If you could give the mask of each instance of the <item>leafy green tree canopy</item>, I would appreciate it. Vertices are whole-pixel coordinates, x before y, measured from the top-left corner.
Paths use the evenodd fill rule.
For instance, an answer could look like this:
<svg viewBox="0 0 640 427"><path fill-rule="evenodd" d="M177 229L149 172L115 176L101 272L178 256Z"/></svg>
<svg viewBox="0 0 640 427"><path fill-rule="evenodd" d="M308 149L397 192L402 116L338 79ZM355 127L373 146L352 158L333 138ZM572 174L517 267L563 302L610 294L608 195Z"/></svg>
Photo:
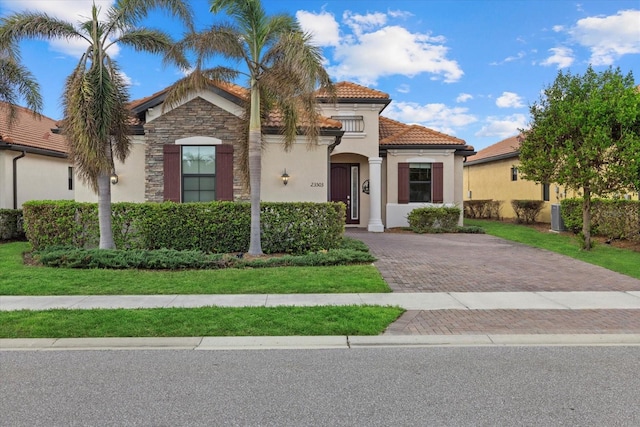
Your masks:
<svg viewBox="0 0 640 427"><path fill-rule="evenodd" d="M553 84L545 88L540 100L529 107L532 119L530 129L521 130L524 136L520 149L520 170L525 178L540 183L557 183L584 194L583 209L585 248L590 248L590 204L592 195L606 196L619 191L640 191L640 92L630 71L625 77L619 68L596 72L590 65L584 75L559 72Z"/></svg>

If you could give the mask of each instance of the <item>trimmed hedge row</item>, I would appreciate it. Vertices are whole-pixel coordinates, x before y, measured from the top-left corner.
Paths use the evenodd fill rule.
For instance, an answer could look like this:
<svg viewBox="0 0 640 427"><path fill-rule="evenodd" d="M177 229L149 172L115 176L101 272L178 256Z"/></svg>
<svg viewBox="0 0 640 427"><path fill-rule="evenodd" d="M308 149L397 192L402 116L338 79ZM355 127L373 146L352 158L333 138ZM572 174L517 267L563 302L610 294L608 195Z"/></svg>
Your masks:
<svg viewBox="0 0 640 427"><path fill-rule="evenodd" d="M0 209L0 241L5 240L11 240L22 239L25 237L22 223L22 210L18 209Z"/></svg>
<svg viewBox="0 0 640 427"><path fill-rule="evenodd" d="M613 199L593 199L591 203L591 233L613 239L640 239L640 201L635 200ZM561 200L561 214L566 228L574 233L578 233L582 231L583 218L582 215L583 198L573 198Z"/></svg>
<svg viewBox="0 0 640 427"><path fill-rule="evenodd" d="M408 220L411 230L417 233L458 232L458 223L461 210L457 207L425 207L423 208L417 208L411 211L408 216Z"/></svg>
<svg viewBox="0 0 640 427"><path fill-rule="evenodd" d="M490 199L486 200L469 200L463 202L464 214L465 218L480 219L493 219L491 218L500 219L500 210L502 202Z"/></svg>
<svg viewBox="0 0 640 427"><path fill-rule="evenodd" d="M250 204L237 202L179 203L166 202L162 203L112 203L112 228L117 249L157 249L194 250L209 253L247 252L249 244L250 222ZM334 248L339 245L345 225L345 205L340 203L269 203L262 203L262 248L265 253L302 253ZM72 246L78 248L96 248L99 242L99 230L97 212L97 204L68 201L32 201L24 204L24 225L27 237L35 251L52 246Z"/></svg>
<svg viewBox="0 0 640 427"><path fill-rule="evenodd" d="M512 200L511 203L513 209L516 215L516 223L521 223L530 224L535 222L537 217L541 211L544 206L544 201L538 200Z"/></svg>

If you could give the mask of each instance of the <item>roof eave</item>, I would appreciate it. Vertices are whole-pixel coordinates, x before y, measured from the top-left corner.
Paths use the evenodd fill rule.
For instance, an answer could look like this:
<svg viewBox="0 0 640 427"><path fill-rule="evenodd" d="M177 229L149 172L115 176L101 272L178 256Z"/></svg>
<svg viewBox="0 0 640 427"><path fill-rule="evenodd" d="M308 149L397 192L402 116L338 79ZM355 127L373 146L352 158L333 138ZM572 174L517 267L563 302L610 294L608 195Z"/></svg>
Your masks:
<svg viewBox="0 0 640 427"><path fill-rule="evenodd" d="M42 155L50 157L63 158L68 158L68 154L63 152L52 150L44 149L28 146L17 144L10 144L0 141L0 150L5 150L23 152L34 154Z"/></svg>
<svg viewBox="0 0 640 427"><path fill-rule="evenodd" d="M519 157L519 151L517 152L513 152L485 158L477 160L469 160L466 164L466 166L468 166L486 163L513 158L515 158Z"/></svg>

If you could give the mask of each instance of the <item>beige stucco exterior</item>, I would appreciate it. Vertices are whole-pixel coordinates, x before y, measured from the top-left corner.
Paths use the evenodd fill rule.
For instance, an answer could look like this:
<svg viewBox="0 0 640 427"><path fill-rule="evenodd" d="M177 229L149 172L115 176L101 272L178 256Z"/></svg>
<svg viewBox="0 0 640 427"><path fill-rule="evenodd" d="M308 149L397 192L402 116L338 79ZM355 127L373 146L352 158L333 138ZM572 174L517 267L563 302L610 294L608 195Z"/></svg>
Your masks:
<svg viewBox="0 0 640 427"><path fill-rule="evenodd" d="M502 201L500 213L501 218L515 219L515 214L511 204L511 200L543 200L543 186L532 181L525 180L519 173L516 181L511 180L511 169L520 165L517 157L509 158L471 165L465 165L463 173L464 193L464 200L493 200ZM545 201L543 209L538 217L538 221L551 223L551 205L560 203L563 198L574 196L573 192L565 192L564 188L551 184L549 191L549 201Z"/></svg>
<svg viewBox="0 0 640 427"><path fill-rule="evenodd" d="M32 200L74 200L74 190L69 190L69 170L70 164L67 159L31 153L26 153L25 157L16 160L17 196L17 208L21 208L24 202ZM10 150L0 150L0 208L7 209L14 209L13 183L13 159L21 155L21 152Z"/></svg>

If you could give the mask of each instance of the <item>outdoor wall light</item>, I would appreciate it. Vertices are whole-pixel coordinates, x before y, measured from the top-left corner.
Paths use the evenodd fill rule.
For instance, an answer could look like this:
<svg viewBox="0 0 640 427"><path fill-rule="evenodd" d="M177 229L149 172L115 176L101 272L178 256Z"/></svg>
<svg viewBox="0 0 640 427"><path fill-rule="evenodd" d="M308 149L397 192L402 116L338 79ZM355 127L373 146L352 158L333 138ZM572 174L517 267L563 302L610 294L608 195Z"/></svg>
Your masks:
<svg viewBox="0 0 640 427"><path fill-rule="evenodd" d="M288 184L288 181L290 177L287 173L285 167L283 174L281 176L282 181L285 186Z"/></svg>
<svg viewBox="0 0 640 427"><path fill-rule="evenodd" d="M110 181L112 185L114 185L118 183L119 179L118 175L114 172L110 175Z"/></svg>

